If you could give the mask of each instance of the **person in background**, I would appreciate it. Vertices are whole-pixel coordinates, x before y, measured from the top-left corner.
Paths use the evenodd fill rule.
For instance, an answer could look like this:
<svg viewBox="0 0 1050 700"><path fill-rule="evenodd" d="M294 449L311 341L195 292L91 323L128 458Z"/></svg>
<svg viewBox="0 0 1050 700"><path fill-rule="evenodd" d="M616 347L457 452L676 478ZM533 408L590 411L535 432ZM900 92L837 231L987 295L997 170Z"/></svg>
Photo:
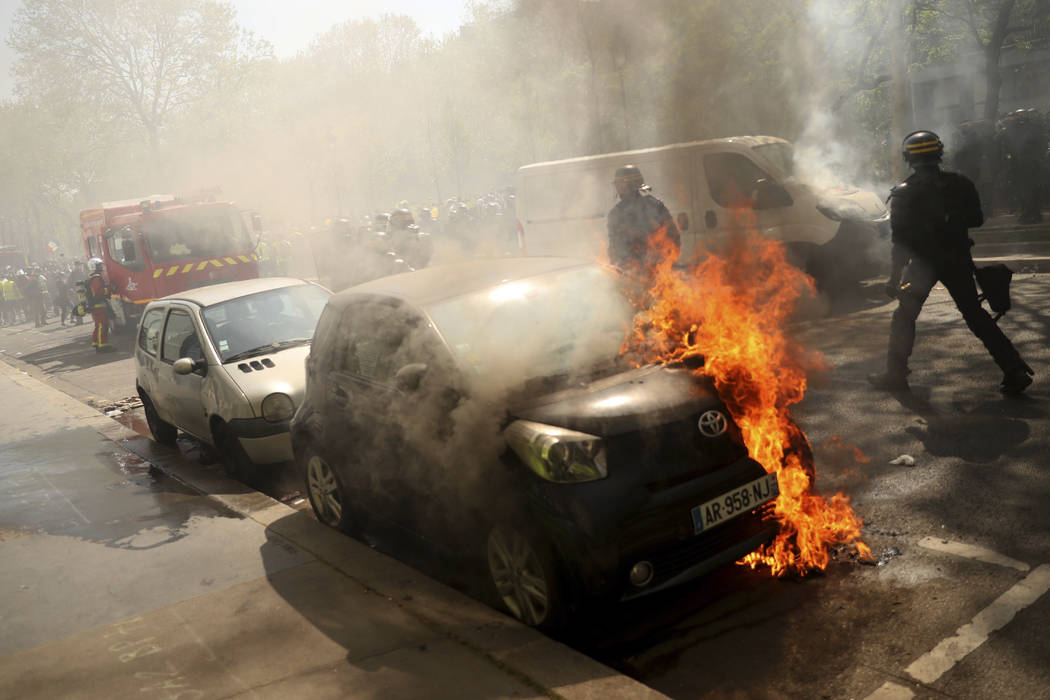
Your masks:
<svg viewBox="0 0 1050 700"><path fill-rule="evenodd" d="M88 299L94 324L92 343L98 353L111 352L115 349L108 342L108 312L109 288L102 274L103 260L93 257L90 262L94 269L88 279Z"/></svg>
<svg viewBox="0 0 1050 700"><path fill-rule="evenodd" d="M982 225L984 220L979 197L974 184L963 175L941 170L939 166L944 151L943 144L935 133L923 130L907 135L902 145L903 156L914 172L904 182L891 189L890 206L892 236L891 273L886 289L888 296L899 300L891 322L886 372L867 377L876 390L908 391L908 361L913 349L917 317L934 285L940 280L948 291L969 328L983 343L1004 374L999 390L1006 395L1020 394L1031 384L1033 371L1021 358L1018 352L978 300L968 229Z"/></svg>
<svg viewBox="0 0 1050 700"><path fill-rule="evenodd" d="M643 192L644 180L641 172L635 165L625 165L615 171L613 182L619 201L608 214L607 221L609 258L612 264L625 271L643 271L657 261L650 246L653 236L662 229L674 248L674 258L679 256L681 242L680 233L666 206L657 198L647 191Z"/></svg>

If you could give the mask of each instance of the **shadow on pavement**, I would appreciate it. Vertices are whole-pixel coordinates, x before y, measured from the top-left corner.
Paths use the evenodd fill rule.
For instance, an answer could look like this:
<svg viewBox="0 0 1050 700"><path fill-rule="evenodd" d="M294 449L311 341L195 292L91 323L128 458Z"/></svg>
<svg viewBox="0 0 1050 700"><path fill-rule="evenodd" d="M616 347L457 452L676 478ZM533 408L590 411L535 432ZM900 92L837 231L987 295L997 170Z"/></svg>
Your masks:
<svg viewBox="0 0 1050 700"><path fill-rule="evenodd" d="M928 453L937 457L954 457L971 463L989 463L1010 452L1029 438L1030 430L1025 418L1046 418L1045 406L1029 397L1007 398L985 401L973 407L962 405L952 407L950 412L938 409L920 394L902 392L896 395L901 405L919 416L918 425L908 427L904 431L920 441Z"/></svg>
<svg viewBox="0 0 1050 700"><path fill-rule="evenodd" d="M122 336L111 340L112 352L98 353L91 345L90 331L85 331L84 335L68 342L21 355L17 360L35 365L47 373L61 373L100 366L132 357L132 352L124 347L131 347L131 341Z"/></svg>

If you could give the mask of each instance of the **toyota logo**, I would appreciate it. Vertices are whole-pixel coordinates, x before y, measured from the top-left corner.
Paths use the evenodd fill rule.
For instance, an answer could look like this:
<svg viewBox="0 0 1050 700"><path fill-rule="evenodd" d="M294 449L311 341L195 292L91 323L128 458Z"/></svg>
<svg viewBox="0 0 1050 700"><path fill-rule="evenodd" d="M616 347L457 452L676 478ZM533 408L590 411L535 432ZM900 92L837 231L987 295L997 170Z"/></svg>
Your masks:
<svg viewBox="0 0 1050 700"><path fill-rule="evenodd" d="M728 422L726 416L721 411L715 410L708 410L701 415L698 421L698 427L701 434L709 438L715 438L725 433L728 427Z"/></svg>

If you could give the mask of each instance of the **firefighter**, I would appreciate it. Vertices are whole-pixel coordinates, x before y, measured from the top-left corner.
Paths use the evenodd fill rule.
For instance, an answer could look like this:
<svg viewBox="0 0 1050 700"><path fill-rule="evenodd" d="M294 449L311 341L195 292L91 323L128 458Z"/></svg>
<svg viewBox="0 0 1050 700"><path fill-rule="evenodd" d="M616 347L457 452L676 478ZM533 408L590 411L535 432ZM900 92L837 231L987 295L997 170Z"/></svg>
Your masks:
<svg viewBox="0 0 1050 700"><path fill-rule="evenodd" d="M889 199L892 231L891 274L886 289L887 294L899 301L891 322L886 373L869 375L869 382L879 390L904 391L908 389L908 361L914 345L916 320L933 286L940 280L948 291L969 328L983 343L1004 374L999 390L1006 395L1020 394L1031 384L1033 372L978 300L968 229L983 224L981 204L974 184L965 176L941 170L939 166L944 150L940 138L931 131L917 131L907 136L902 143L902 155L915 172L892 190Z"/></svg>
<svg viewBox="0 0 1050 700"><path fill-rule="evenodd" d="M92 343L98 353L111 352L115 349L108 343L108 326L109 322L108 313L109 288L102 274L103 266L103 261L97 258L93 258L89 261L93 270L87 281L88 300L94 325Z"/></svg>
<svg viewBox="0 0 1050 700"><path fill-rule="evenodd" d="M656 260L650 247L650 239L659 229L665 229L666 236L673 243L675 260L680 252L680 234L666 206L658 199L647 191L643 192L644 180L641 172L635 165L624 165L615 171L613 182L619 201L609 213L607 218L609 259L612 263L622 269L649 268Z"/></svg>

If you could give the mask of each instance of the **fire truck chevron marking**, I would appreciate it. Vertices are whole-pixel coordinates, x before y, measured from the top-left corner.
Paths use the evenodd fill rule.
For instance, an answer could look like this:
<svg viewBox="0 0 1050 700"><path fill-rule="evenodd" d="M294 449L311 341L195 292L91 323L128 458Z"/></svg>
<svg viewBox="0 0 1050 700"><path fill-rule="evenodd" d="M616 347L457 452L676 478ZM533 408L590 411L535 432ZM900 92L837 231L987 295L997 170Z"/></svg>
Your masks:
<svg viewBox="0 0 1050 700"><path fill-rule="evenodd" d="M222 258L229 264L232 265L236 265L237 263L238 262L234 259L230 257L224 257L226 258Z"/></svg>
<svg viewBox="0 0 1050 700"><path fill-rule="evenodd" d="M238 259L242 262L247 263L251 261L251 260L252 259L247 256L243 255L237 255ZM254 258L254 254L252 257Z"/></svg>
<svg viewBox="0 0 1050 700"><path fill-rule="evenodd" d="M159 278L162 274L163 272L163 268L159 268L155 270L153 275L154 279Z"/></svg>

